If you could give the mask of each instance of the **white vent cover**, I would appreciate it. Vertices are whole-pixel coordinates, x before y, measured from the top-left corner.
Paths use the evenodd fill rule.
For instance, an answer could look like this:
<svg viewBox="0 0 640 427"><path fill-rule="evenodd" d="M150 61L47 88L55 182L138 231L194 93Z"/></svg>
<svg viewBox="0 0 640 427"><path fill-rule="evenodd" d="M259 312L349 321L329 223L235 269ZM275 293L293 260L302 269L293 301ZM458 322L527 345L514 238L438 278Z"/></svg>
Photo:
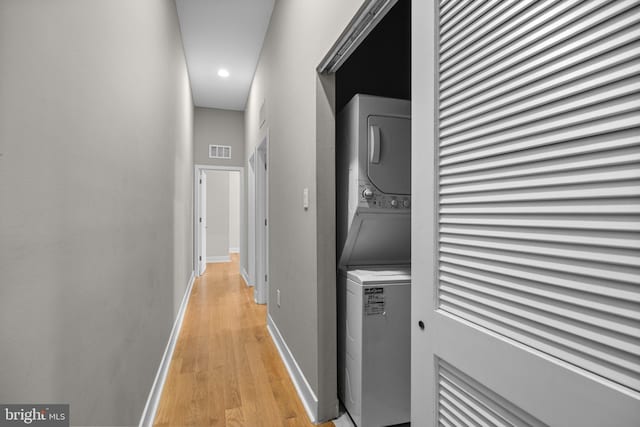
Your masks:
<svg viewBox="0 0 640 427"><path fill-rule="evenodd" d="M231 146L221 145L209 145L209 158L227 159L231 159Z"/></svg>

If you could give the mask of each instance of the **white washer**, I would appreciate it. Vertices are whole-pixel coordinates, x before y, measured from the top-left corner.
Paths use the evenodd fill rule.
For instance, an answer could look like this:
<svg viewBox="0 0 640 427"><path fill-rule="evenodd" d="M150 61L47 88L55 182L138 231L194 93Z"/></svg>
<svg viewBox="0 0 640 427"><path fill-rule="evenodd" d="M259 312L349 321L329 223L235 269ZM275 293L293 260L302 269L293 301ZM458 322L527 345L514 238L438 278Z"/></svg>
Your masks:
<svg viewBox="0 0 640 427"><path fill-rule="evenodd" d="M341 270L338 280L338 349L339 395L351 417L359 427L378 427L410 422L410 312L411 282L410 267L387 267L378 266L357 269Z"/></svg>

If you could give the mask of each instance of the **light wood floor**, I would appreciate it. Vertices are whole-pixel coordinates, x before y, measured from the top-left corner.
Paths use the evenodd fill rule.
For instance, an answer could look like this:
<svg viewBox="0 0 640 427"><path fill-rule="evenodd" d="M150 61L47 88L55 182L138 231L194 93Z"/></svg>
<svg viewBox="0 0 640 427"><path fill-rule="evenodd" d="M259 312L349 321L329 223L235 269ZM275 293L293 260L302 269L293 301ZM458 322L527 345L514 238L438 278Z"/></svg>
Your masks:
<svg viewBox="0 0 640 427"><path fill-rule="evenodd" d="M155 427L180 426L245 426L249 427L312 426L268 332L266 326L266 306L256 305L253 300L253 289L245 285L238 272L238 256L234 255L231 263L208 264L206 274L195 282L154 423ZM333 423L326 423L321 426L328 427Z"/></svg>

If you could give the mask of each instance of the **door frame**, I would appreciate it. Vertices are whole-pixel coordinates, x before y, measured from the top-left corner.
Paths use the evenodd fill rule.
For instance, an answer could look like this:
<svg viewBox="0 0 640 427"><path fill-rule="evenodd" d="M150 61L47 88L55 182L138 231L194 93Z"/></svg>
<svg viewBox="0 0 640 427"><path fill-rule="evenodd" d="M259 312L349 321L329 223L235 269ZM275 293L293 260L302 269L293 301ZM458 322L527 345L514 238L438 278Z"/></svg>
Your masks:
<svg viewBox="0 0 640 427"><path fill-rule="evenodd" d="M206 255L207 251L206 243L207 243L206 235L207 223L207 176L206 172L201 170L198 176L199 186L197 189L197 194L199 198L199 209L197 225L198 246L199 255L197 258L197 264L196 275L199 276L205 273L206 269L207 259Z"/></svg>
<svg viewBox="0 0 640 427"><path fill-rule="evenodd" d="M255 216L256 212L255 201L256 196L255 191L256 178L255 175L255 150L254 150L248 160L247 177L247 211L246 215L247 221L247 247L246 270L242 272L245 277L246 286L254 286L256 278L255 266L256 262L256 234L255 230L256 224Z"/></svg>
<svg viewBox="0 0 640 427"><path fill-rule="evenodd" d="M252 216L255 222L253 229L255 233L253 240L254 246L252 271L255 273L253 278L255 286L254 297L256 303L261 304L268 304L269 296L269 165L269 130L267 129L265 134L260 143L256 146L252 155L253 161L253 169L255 181L254 186L254 202L252 206L254 210ZM263 225L263 217L266 222Z"/></svg>
<svg viewBox="0 0 640 427"><path fill-rule="evenodd" d="M364 0L361 6L327 52L316 68L315 116L316 134L316 184L314 201L316 206L317 258L317 289L318 367L317 410L312 418L316 421L333 419L339 414L337 352L337 305L336 220L335 203L336 199L335 164L336 141L335 76L341 66L397 2L399 0Z"/></svg>
<svg viewBox="0 0 640 427"><path fill-rule="evenodd" d="M242 270L242 265L246 255L246 249L244 244L246 233L246 225L244 222L244 202L245 184L244 167L230 166L224 166L197 164L194 167L194 181L193 192L194 196L193 219L193 246L194 253L193 262L195 275L200 277L198 265L200 256L206 256L206 254L200 254L200 244L199 219L201 215L202 209L199 187L199 177L201 172L214 171L240 172L240 254L240 270Z"/></svg>
<svg viewBox="0 0 640 427"><path fill-rule="evenodd" d="M417 141L438 141L434 138L437 109L435 105L436 89L434 84L437 80L436 61L428 58L435 58L436 7L430 3L413 1L412 6L412 83L412 186L412 249L411 350L411 417L412 423L432 422L435 418L437 390L434 383L435 361L419 359L415 355L426 355L432 353L431 340L424 339L425 333L431 333L434 326L429 322L428 313L435 307L425 305L424 301L431 301L437 277L435 266L437 262L436 255L437 245L433 236L437 236L436 217L434 210L436 203L435 181L436 161L436 147ZM426 179L420 186L415 184ZM435 24L427 26L425 22ZM428 383L423 383L426 377Z"/></svg>

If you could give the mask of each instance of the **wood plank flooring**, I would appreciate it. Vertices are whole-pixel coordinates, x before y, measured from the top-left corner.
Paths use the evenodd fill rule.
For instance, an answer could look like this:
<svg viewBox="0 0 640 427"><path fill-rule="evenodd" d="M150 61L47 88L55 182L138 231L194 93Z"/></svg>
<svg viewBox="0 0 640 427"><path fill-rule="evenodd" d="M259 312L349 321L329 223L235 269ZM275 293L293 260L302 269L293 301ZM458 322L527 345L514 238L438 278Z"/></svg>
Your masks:
<svg viewBox="0 0 640 427"><path fill-rule="evenodd" d="M312 426L285 368L266 328L266 306L254 304L253 289L246 286L240 276L237 255L233 255L231 263L208 264L205 275L195 281L154 423L154 427L197 426L244 426L249 427ZM321 425L327 427L334 425L329 422Z"/></svg>

